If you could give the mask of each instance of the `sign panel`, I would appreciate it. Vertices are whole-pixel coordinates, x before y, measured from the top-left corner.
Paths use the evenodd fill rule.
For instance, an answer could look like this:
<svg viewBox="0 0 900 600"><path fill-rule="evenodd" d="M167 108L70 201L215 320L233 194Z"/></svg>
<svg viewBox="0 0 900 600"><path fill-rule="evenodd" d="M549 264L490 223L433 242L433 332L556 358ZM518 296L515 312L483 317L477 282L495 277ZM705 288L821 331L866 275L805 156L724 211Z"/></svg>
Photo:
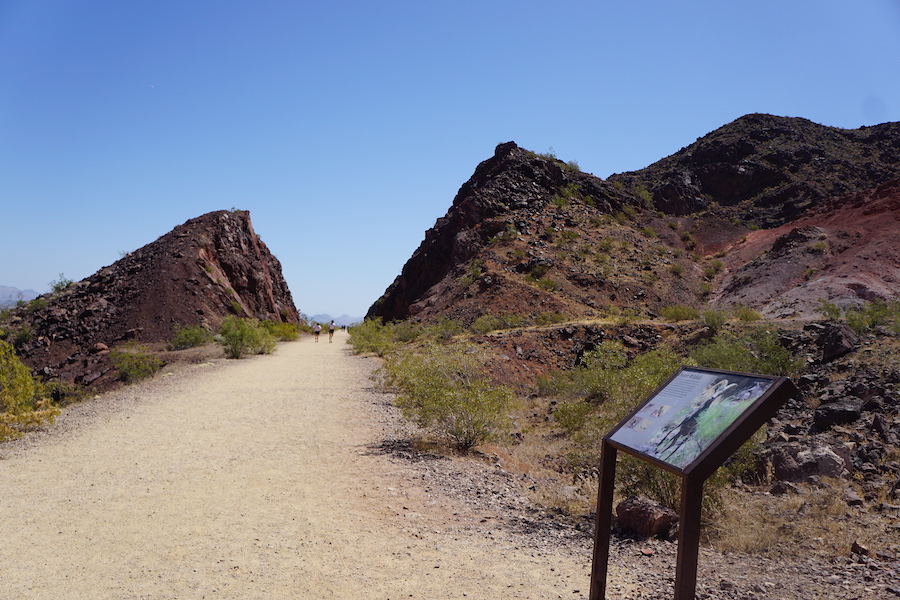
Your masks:
<svg viewBox="0 0 900 600"><path fill-rule="evenodd" d="M690 465L771 388L777 379L768 377L686 368L680 371L613 431L608 439L619 446L653 458L682 471Z"/></svg>

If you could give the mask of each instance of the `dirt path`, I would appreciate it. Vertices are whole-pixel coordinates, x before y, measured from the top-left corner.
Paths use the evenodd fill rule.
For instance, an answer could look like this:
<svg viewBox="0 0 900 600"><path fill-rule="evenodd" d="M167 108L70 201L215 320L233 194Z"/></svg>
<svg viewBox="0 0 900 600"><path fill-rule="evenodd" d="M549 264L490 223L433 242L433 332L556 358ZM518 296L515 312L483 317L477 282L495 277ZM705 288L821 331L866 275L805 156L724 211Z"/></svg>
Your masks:
<svg viewBox="0 0 900 600"><path fill-rule="evenodd" d="M68 416L44 439L0 448L0 599L289 599L586 598L590 565L584 553L529 547L509 532L484 530L483 519L457 500L429 494L426 487L411 479L411 469L375 450L387 427L367 380L373 361L351 356L340 333L333 344L309 339L280 345L275 355L191 367L92 401L76 427Z"/></svg>

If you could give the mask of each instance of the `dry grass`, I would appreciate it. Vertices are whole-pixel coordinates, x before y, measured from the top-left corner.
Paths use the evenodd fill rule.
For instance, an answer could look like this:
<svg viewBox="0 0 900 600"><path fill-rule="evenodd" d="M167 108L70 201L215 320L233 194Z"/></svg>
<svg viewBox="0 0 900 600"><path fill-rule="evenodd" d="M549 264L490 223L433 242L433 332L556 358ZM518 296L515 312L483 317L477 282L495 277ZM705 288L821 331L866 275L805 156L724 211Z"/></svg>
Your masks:
<svg viewBox="0 0 900 600"><path fill-rule="evenodd" d="M855 541L868 548L872 554L896 554L900 549L900 530L892 523L897 519L882 513L848 505L844 497L848 484L838 480L828 480L819 486L799 485L798 492L777 496L762 492L749 493L742 490L727 490L723 511L713 517L713 526L707 530L710 545L723 552L766 554L793 558L810 555L848 556Z"/></svg>

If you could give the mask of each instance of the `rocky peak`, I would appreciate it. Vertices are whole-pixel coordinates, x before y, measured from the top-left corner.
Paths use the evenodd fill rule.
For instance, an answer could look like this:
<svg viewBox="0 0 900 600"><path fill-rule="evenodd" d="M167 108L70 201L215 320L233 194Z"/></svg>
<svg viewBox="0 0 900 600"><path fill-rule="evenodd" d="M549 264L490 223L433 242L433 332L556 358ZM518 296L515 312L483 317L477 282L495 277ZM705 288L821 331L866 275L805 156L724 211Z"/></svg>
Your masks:
<svg viewBox="0 0 900 600"><path fill-rule="evenodd" d="M492 157L479 164L470 179L461 186L446 215L437 220L435 226L427 231L423 241L403 268L401 273L385 293L370 309L367 317L381 317L389 320L406 318L422 306L425 298L443 296L446 303L453 299L445 294L450 272L469 263L499 234L527 229L536 225L535 218L546 213L548 206L561 199L589 207L590 211L611 213L625 205L639 204L639 199L594 176L580 171L575 164L562 162L552 155L538 154L521 148L513 142L498 144Z"/></svg>
<svg viewBox="0 0 900 600"><path fill-rule="evenodd" d="M126 340L154 343L170 340L175 325L202 325L215 330L229 314L279 321L297 321L299 315L281 271L281 265L255 232L248 211L217 211L189 220L166 234L57 294L50 294L16 311L12 327L31 330L31 337L16 349L25 363L47 375L88 383L101 377L95 350L98 344L109 347Z"/></svg>
<svg viewBox="0 0 900 600"><path fill-rule="evenodd" d="M751 113L702 137L682 150L642 170L610 176L610 181L621 183L631 188L642 187L650 191L657 209L673 215L682 215L710 209L765 227L781 225L826 199L872 188L888 180L900 177L900 123L890 123L850 130L820 125L805 119Z"/></svg>

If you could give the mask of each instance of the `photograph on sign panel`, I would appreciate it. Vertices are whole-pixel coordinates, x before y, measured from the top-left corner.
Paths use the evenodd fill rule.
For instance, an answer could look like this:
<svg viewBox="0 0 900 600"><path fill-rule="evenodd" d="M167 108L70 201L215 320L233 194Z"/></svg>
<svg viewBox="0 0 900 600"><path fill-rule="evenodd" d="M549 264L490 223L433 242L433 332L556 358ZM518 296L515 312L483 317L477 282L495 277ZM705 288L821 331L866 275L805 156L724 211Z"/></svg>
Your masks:
<svg viewBox="0 0 900 600"><path fill-rule="evenodd" d="M684 369L609 438L615 442L679 468L683 468L690 464L705 450L760 397L774 382L770 379L732 374L714 373Z"/></svg>

